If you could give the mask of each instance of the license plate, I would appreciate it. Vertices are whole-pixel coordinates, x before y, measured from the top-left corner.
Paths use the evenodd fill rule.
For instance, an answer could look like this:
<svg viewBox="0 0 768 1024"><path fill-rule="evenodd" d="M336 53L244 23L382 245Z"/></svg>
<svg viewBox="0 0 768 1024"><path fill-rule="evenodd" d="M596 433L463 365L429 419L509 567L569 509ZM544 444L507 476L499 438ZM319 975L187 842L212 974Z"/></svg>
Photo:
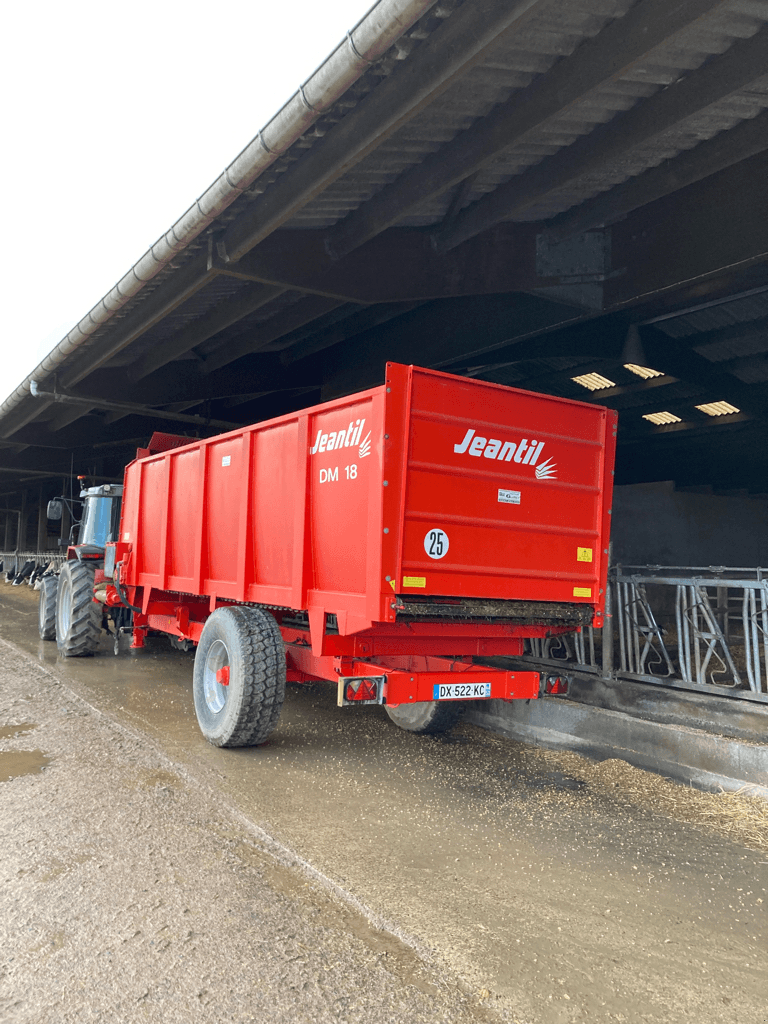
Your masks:
<svg viewBox="0 0 768 1024"><path fill-rule="evenodd" d="M433 689L433 700L439 700L462 699L479 699L490 698L491 694L491 682L477 683L468 684L464 683L446 684L435 685Z"/></svg>

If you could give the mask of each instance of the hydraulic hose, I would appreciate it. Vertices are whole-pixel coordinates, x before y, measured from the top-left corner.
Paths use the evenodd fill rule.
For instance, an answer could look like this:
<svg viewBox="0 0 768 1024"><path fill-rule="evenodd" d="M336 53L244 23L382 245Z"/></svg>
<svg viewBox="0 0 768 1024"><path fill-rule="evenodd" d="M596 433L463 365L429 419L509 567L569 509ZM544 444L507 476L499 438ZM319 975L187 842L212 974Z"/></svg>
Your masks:
<svg viewBox="0 0 768 1024"><path fill-rule="evenodd" d="M115 573L113 579L113 584L122 604L127 608L135 613L142 613L142 608L132 605L125 594L119 581L119 572L122 565L120 561L115 567Z"/></svg>

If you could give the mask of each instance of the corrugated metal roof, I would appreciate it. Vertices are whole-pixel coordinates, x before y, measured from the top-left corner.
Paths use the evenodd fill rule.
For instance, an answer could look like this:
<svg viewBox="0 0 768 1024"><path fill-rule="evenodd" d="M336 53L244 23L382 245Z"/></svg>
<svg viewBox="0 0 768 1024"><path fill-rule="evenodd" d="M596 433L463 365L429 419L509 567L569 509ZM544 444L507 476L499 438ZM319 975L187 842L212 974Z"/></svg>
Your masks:
<svg viewBox="0 0 768 1024"><path fill-rule="evenodd" d="M611 3L560 1L514 37L514 45L498 49L488 59L464 74L461 79L369 156L303 208L288 224L295 227L329 227L374 195L381 188L474 123L553 66L558 59L574 52L580 43L598 33L612 18L622 15L633 5L627 0ZM768 19L768 2L738 0L702 19L653 50L618 81L592 91L584 99L523 136L482 169L465 199L464 207L593 130L707 61L710 56L724 52L735 40L752 36ZM572 181L512 219L523 222L546 220L755 115L768 106L768 76L633 149L594 173ZM426 226L442 221L451 199L450 192L432 198L397 222L404 226Z"/></svg>
<svg viewBox="0 0 768 1024"><path fill-rule="evenodd" d="M672 338L681 338L719 331L736 325L745 324L768 317L768 291L763 293L734 299L667 319L658 323L657 327ZM696 351L716 361L718 357L714 354L720 341L716 339L711 349L707 343ZM720 358L730 358L727 354Z"/></svg>

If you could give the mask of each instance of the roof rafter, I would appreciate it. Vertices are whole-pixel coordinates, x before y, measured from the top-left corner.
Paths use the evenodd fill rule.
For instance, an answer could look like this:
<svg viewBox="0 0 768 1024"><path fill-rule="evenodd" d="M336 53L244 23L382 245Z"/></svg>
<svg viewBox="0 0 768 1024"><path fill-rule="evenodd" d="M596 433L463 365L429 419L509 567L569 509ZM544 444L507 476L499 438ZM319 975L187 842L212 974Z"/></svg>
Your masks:
<svg viewBox="0 0 768 1024"><path fill-rule="evenodd" d="M636 105L627 112L559 151L539 164L514 177L457 214L453 222L434 233L435 245L439 250L447 250L501 221L520 213L570 182L594 172L620 158L625 159L627 151L657 136L728 96L739 92L755 80L765 76L768 65L768 25L748 39L739 40L724 53L713 57L700 68Z"/></svg>
<svg viewBox="0 0 768 1024"><path fill-rule="evenodd" d="M507 39L512 41L516 32L550 6L551 0L473 0L458 9L418 49L418 60L409 63L402 74L395 72L375 89L299 161L270 186L258 202L226 230L223 242L231 259L236 260L288 220L302 206L357 164L443 92L461 75L483 59L489 50Z"/></svg>
<svg viewBox="0 0 768 1024"><path fill-rule="evenodd" d="M547 231L552 240L560 240L617 222L630 213L761 153L768 149L768 110L688 150L580 205L553 221Z"/></svg>
<svg viewBox="0 0 768 1024"><path fill-rule="evenodd" d="M591 92L626 75L634 65L671 36L724 5L723 0L683 0L672 5L666 0L640 0L622 17L615 18L595 38L585 40L571 56L564 58L530 87L515 94L436 152L426 157L422 163L405 172L328 232L328 247L337 256L346 255L400 219L405 213L460 182L530 130L576 106Z"/></svg>
<svg viewBox="0 0 768 1024"><path fill-rule="evenodd" d="M203 360L203 371L210 373L223 367L246 355L259 352L268 345L285 335L326 314L340 305L340 301L313 295L309 295L264 323L244 330L241 336L231 340L227 338L223 339L218 347Z"/></svg>

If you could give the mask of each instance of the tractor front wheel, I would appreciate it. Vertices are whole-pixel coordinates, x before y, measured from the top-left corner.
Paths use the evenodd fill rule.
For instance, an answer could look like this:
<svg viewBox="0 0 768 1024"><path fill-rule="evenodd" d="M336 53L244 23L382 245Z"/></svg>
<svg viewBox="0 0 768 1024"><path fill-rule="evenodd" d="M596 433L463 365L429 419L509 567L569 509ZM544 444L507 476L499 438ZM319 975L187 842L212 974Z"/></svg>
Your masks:
<svg viewBox="0 0 768 1024"><path fill-rule="evenodd" d="M39 635L42 640L56 640L56 612L58 580L57 576L44 576L41 581L39 595Z"/></svg>
<svg viewBox="0 0 768 1024"><path fill-rule="evenodd" d="M98 648L102 619L102 606L94 598L95 569L90 563L78 561L66 561L62 567L58 580L56 607L56 638L59 651L65 657L89 656Z"/></svg>

